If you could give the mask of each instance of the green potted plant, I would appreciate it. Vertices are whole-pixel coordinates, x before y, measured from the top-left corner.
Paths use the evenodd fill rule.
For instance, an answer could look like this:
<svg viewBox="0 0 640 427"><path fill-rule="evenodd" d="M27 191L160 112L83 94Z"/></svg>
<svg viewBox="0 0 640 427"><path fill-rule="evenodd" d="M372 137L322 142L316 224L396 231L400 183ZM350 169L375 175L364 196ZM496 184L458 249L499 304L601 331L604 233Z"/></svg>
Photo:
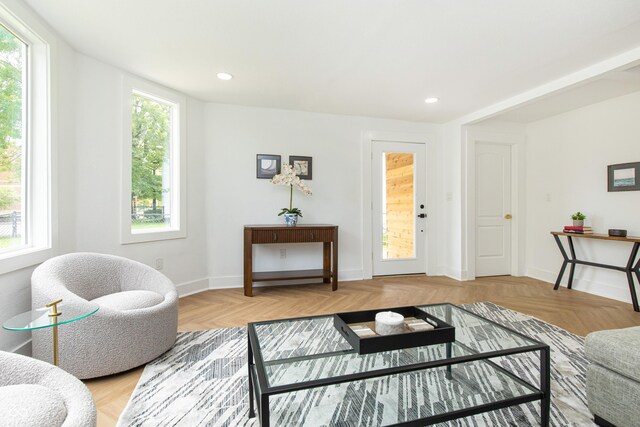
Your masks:
<svg viewBox="0 0 640 427"><path fill-rule="evenodd" d="M312 193L311 188L302 180L296 175L294 169L291 165L284 163L282 166L282 170L280 174L275 175L272 180L272 184L287 186L290 188L290 203L288 208L284 206L278 216L284 216L284 221L287 226L296 226L298 218L303 216L299 208L293 207L293 189L295 188L307 195L311 195Z"/></svg>
<svg viewBox="0 0 640 427"><path fill-rule="evenodd" d="M573 221L573 226L579 227L584 226L584 220L587 216L579 211L571 215L571 217Z"/></svg>

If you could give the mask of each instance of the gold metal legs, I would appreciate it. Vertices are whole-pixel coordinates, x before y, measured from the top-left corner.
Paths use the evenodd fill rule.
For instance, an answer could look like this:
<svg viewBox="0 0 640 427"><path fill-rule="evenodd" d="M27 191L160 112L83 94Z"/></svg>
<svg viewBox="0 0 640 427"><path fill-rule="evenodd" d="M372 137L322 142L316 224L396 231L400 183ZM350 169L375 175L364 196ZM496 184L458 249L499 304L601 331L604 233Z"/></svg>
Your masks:
<svg viewBox="0 0 640 427"><path fill-rule="evenodd" d="M58 367L58 326L56 325L57 326L53 326L53 355L53 364Z"/></svg>
<svg viewBox="0 0 640 427"><path fill-rule="evenodd" d="M53 318L54 326L52 327L53 331L52 330L53 336L53 364L58 367L58 332L57 319L62 313L57 310L57 304L61 303L63 299L59 299L46 305L46 307L49 307L53 310L47 315Z"/></svg>

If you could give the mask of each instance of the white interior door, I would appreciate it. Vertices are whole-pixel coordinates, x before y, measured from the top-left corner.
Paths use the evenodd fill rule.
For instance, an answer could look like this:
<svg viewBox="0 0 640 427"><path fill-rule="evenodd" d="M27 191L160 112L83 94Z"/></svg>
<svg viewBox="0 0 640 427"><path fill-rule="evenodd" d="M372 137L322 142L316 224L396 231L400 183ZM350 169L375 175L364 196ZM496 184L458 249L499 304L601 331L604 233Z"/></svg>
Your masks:
<svg viewBox="0 0 640 427"><path fill-rule="evenodd" d="M424 144L374 141L372 145L372 181L373 276L386 275L424 273L426 272L426 169L426 148Z"/></svg>
<svg viewBox="0 0 640 427"><path fill-rule="evenodd" d="M502 275L511 275L511 147L507 145L483 143L477 143L476 148L476 269L476 277Z"/></svg>

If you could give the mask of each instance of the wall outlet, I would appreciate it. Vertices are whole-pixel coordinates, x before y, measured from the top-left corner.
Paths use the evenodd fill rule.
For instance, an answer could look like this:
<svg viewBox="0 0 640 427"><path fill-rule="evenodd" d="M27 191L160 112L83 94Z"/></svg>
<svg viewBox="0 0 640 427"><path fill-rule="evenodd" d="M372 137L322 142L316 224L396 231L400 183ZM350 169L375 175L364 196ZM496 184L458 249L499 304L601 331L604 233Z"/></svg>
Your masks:
<svg viewBox="0 0 640 427"><path fill-rule="evenodd" d="M282 259L286 259L286 249L280 249L280 258Z"/></svg>
<svg viewBox="0 0 640 427"><path fill-rule="evenodd" d="M158 270L162 270L164 266L164 262L163 258L156 258L155 261L155 269Z"/></svg>

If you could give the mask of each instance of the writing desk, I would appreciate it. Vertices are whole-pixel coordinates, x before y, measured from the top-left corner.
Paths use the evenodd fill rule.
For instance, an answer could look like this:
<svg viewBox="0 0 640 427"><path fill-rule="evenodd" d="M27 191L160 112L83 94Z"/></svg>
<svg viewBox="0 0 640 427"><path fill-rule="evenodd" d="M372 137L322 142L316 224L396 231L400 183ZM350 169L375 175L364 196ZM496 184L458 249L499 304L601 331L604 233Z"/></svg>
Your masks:
<svg viewBox="0 0 640 427"><path fill-rule="evenodd" d="M560 232L551 232L560 250L564 260L558 276L554 286L554 290L558 289L566 268L568 264L571 264L568 282L568 289L572 288L573 278L576 264L609 269L624 272L626 274L634 311L640 312L640 309L634 283L633 272L635 274L640 284L640 259L634 264L636 258L640 247L640 237L618 237L601 234L579 234ZM625 267L604 264L581 260L576 259L573 237L578 238L625 242L633 244L629 258ZM561 242L559 236L566 236L569 244L571 259L567 254Z"/></svg>

